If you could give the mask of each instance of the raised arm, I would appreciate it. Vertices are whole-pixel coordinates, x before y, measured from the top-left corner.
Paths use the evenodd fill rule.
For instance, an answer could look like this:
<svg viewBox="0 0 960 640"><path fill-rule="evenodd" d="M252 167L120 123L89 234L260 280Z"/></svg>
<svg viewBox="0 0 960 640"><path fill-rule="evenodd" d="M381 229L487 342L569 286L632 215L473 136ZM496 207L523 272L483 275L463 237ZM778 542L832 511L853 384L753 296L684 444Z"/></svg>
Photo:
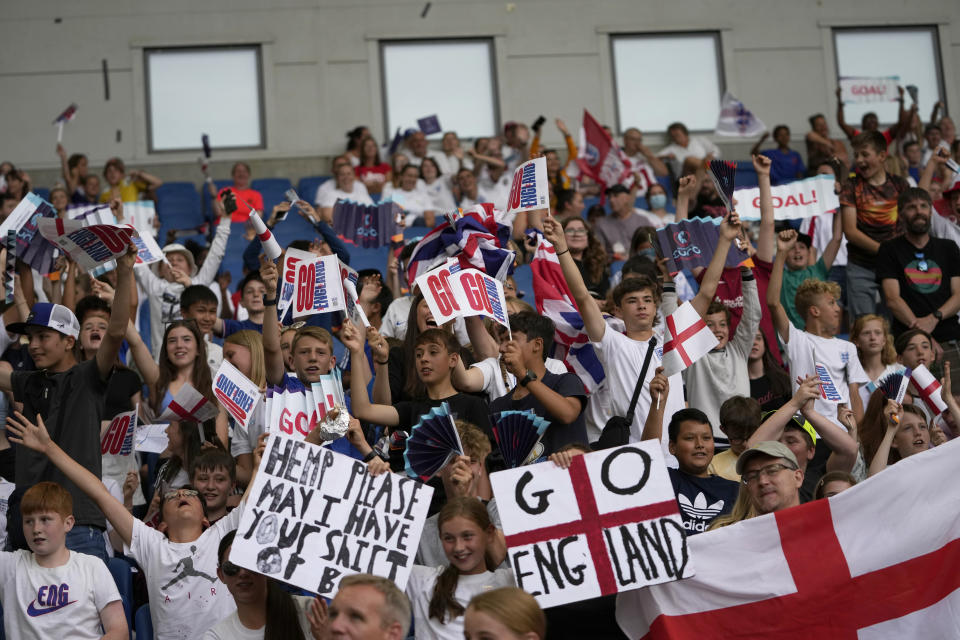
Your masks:
<svg viewBox="0 0 960 640"><path fill-rule="evenodd" d="M351 407L354 416L362 421L391 427L399 426L399 414L394 406L382 404L374 404L370 402L366 386L361 376L350 375ZM363 344L363 338L358 328L353 325L349 320L344 320L340 338L343 344L349 349L352 361L365 358Z"/></svg>
<svg viewBox="0 0 960 640"><path fill-rule="evenodd" d="M558 423L567 424L574 423L584 407L579 397L566 397L558 393L544 384L542 380L533 380L526 387L530 394L539 401L549 415L551 419ZM518 380L523 378L527 370L523 360L523 356L519 346L514 340L505 344L503 359L505 366Z"/></svg>
<svg viewBox="0 0 960 640"><path fill-rule="evenodd" d="M115 366L120 348L125 335L130 316L130 301L133 278L133 266L137 256L137 249L134 243L129 243L126 254L116 259L117 265L117 283L107 331L97 352L96 357L97 366L102 379L106 379Z"/></svg>
<svg viewBox="0 0 960 640"><path fill-rule="evenodd" d="M738 236L740 228L739 218L737 212L729 212L724 218L720 225L718 241L713 255L704 275L698 292L691 302L694 308L701 316L705 316L711 302L712 302L720 281L730 247L734 239Z"/></svg>
<svg viewBox="0 0 960 640"><path fill-rule="evenodd" d="M149 386L155 385L159 377L159 368L150 351L147 347L132 321L128 321L127 328L125 336L130 348L130 352L134 363L145 383Z"/></svg>
<svg viewBox="0 0 960 640"><path fill-rule="evenodd" d="M842 226L842 213L834 213L834 217L832 221L832 237L824 249L822 257L826 269L829 271L833 265L841 246L843 237Z"/></svg>
<svg viewBox="0 0 960 640"><path fill-rule="evenodd" d="M899 414L902 413L899 405L894 401L888 399L883 412L883 417L886 428L884 435L872 459L868 461L868 478L887 468L889 458L890 450L892 446L893 440L900 428Z"/></svg>
<svg viewBox="0 0 960 640"><path fill-rule="evenodd" d="M747 448L754 447L758 442L779 440L787 423L806 403L820 396L820 382L818 377L814 375L802 379L801 383L792 398L760 425L746 443Z"/></svg>
<svg viewBox="0 0 960 640"><path fill-rule="evenodd" d="M129 172L129 179L140 182L146 185L148 189L155 189L163 184L163 180L153 175L142 170L134 170Z"/></svg>
<svg viewBox="0 0 960 640"><path fill-rule="evenodd" d="M765 130L763 133L751 149L751 156L755 157L759 154L762 146L765 141L769 138L770 132Z"/></svg>
<svg viewBox="0 0 960 640"><path fill-rule="evenodd" d="M651 403L641 436L641 440L655 440L659 442L662 438L663 420L666 407L666 399L669 393L669 380L664 374L664 367L656 367L655 376L650 380L649 388Z"/></svg>
<svg viewBox="0 0 960 640"><path fill-rule="evenodd" d="M802 415L809 421L819 435L827 445L832 453L828 461L831 470L840 470L850 472L855 464L859 450L856 440L844 429L815 410L813 400L808 400L801 410Z"/></svg>
<svg viewBox="0 0 960 640"><path fill-rule="evenodd" d="M694 198L699 188L699 180L698 176L694 174L681 177L678 182L678 193L675 205L675 221L679 222L689 217L689 210L690 200Z"/></svg>
<svg viewBox="0 0 960 640"><path fill-rule="evenodd" d="M856 133L855 129L846 123L844 109L844 104L842 98L842 89L838 86L836 90L837 104L837 121L838 125L844 132L848 139L852 140Z"/></svg>
<svg viewBox="0 0 960 640"><path fill-rule="evenodd" d="M276 265L264 256L260 256L260 274L265 286L265 298L269 303L265 305L263 328L263 342L266 372L266 380L269 385L278 385L283 382L285 375L285 367L281 348L280 331L280 323L276 307L276 298L278 294L278 270Z"/></svg>
<svg viewBox="0 0 960 640"><path fill-rule="evenodd" d="M589 338L592 342L599 342L603 338L606 328L606 324L598 306L591 296L575 263L568 250L561 224L551 217L543 221L544 231L544 236L554 247L564 275L578 308Z"/></svg>
<svg viewBox="0 0 960 640"><path fill-rule="evenodd" d="M751 159L758 178L761 217L757 247L757 259L765 262L772 262L775 248L775 217L772 202L770 174L772 160L767 156L756 154Z"/></svg>
<svg viewBox="0 0 960 640"><path fill-rule="evenodd" d="M32 423L21 412L16 412L14 416L7 416L7 431L9 440L45 455L64 475L97 504L126 546L131 542L133 526L133 516L126 509L122 503L114 498L106 488L99 477L74 460L51 439L45 427L42 417L37 414L37 424Z"/></svg>
<svg viewBox="0 0 960 640"><path fill-rule="evenodd" d="M767 290L767 305L772 317L774 326L782 341L787 344L789 338L790 321L780 300L781 294L784 268L787 254L797 241L797 232L792 229L781 231L777 238L777 250Z"/></svg>
<svg viewBox="0 0 960 640"><path fill-rule="evenodd" d="M481 316L469 316L464 319L467 334L473 348L474 354L478 360L499 356L499 344L487 330Z"/></svg>
<svg viewBox="0 0 960 640"><path fill-rule="evenodd" d="M71 170L69 167L67 150L58 142L56 150L61 162L61 170L68 193L68 197L72 198L79 185L79 180L75 169Z"/></svg>

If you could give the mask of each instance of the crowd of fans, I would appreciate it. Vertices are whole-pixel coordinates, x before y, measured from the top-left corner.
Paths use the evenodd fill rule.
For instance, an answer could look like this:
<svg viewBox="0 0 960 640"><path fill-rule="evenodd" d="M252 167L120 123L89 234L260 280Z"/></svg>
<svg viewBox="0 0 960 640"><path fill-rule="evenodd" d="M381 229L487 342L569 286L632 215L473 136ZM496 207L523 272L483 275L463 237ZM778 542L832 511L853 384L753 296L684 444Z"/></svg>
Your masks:
<svg viewBox="0 0 960 640"><path fill-rule="evenodd" d="M836 115L846 140L834 137L823 114L811 115L805 155L793 150L788 126L773 129L774 149L757 140L751 159L760 189L761 221L750 225L726 208L703 166L722 152L710 140L675 122L666 130L671 144L654 151L634 127L623 132L621 148L630 174L619 184L600 185L579 169L577 144L563 121L555 120L566 148L543 148L543 118L532 127L510 121L499 135L466 143L448 131L433 149L422 132L411 130L396 150L380 144L365 126L350 131L345 152L332 160L329 179L295 207L316 228L316 240L296 240L287 247L350 261L351 250L331 229L337 201L402 196L406 225L438 225L454 208L493 202L498 222L510 228L518 265L532 260L531 227L551 243L606 378L592 393L554 352L555 323L524 300L511 277L505 283L511 331L473 316L438 327L423 294L405 279L415 241L391 251L383 267L359 272L359 303L372 326L364 330L338 313L311 316L301 323L277 316L279 265L261 255L261 241L251 233L242 278L233 290L220 268L232 226L264 206L245 162L232 167L233 185L217 192L208 247L166 244L163 263L135 266L132 247L112 271L93 277L67 258L48 276L18 261L13 300L0 326L0 410L8 425L0 440L0 490L7 508L0 587L7 638L48 638L71 628L70 638L127 638L127 619L103 558L122 556L138 567L135 605L148 603L156 638L479 638L620 637L610 597L541 610L532 596L516 588L488 475L504 467L491 431L491 413L529 409L549 421L540 464L568 466L573 458L606 444L651 439L661 441L687 535L834 495L907 458L960 435L960 412L949 373L960 365L960 182L947 165L960 157L960 138L939 102L927 124L901 98L899 122L884 130L870 113L856 130ZM111 417L139 406L141 424L154 422L187 383L214 402L211 376L227 360L260 388L308 385L339 366L350 401L348 435L326 446L366 462L371 473L403 472L403 437L429 409L448 403L465 450L432 481L437 489L405 592L385 578L362 574L344 578L329 602L230 562L234 535L265 444L264 424L241 428L224 409L208 423L171 422L163 455L103 456L100 438ZM63 180L50 190L51 203L62 218L72 204L107 203L121 221L125 204L151 197L162 180L111 158L97 176L82 153L70 155L58 144ZM693 216L721 218L717 246L707 268L670 274L656 238L656 228ZM661 363L665 317L689 300L719 344L681 373L666 376ZM811 219L775 222L770 188L815 174L835 177L840 209ZM506 215L512 172L523 160L544 155L551 194L549 210ZM912 386L901 404L870 388L886 375L921 364L942 381L946 411L940 414ZM6 162L0 168L0 218L6 218L31 189L30 175ZM723 264L734 243L747 251L751 260L732 270ZM841 401L825 400L817 366L828 370ZM152 351L137 326L140 306L149 307ZM292 206L285 202L264 216L272 227ZM618 415L630 426L622 435L603 430Z"/></svg>

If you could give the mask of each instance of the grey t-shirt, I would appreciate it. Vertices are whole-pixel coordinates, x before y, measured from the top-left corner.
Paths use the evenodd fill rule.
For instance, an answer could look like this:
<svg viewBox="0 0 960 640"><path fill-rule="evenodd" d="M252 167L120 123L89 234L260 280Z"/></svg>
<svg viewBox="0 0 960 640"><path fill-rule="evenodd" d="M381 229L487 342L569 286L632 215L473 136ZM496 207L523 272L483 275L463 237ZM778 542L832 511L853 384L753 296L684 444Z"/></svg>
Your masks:
<svg viewBox="0 0 960 640"><path fill-rule="evenodd" d="M604 245L607 252L625 255L629 254L632 238L637 228L644 226L649 226L655 229L664 225L654 214L636 208L633 214L622 220L611 214L597 220L594 225L594 229L599 239Z"/></svg>
<svg viewBox="0 0 960 640"><path fill-rule="evenodd" d="M51 438L73 459L97 476L101 477L100 425L104 415L104 403L107 384L101 379L95 358L78 364L64 372L50 375L45 371L19 371L11 373L11 383L15 401L24 403L23 414L34 422L38 414L42 416ZM17 447L15 458L15 484L22 492L40 481L53 481L65 487L73 497L73 512L77 525L94 526L105 529L105 517L92 500L67 478L45 455L23 447Z"/></svg>

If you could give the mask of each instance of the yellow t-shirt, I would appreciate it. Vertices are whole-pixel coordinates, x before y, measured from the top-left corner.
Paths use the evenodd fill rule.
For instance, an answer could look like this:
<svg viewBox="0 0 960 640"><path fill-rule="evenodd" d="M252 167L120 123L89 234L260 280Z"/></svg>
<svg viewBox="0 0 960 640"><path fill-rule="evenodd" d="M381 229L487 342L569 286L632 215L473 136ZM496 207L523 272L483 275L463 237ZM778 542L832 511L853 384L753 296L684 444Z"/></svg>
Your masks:
<svg viewBox="0 0 960 640"><path fill-rule="evenodd" d="M740 475L736 473L736 464L738 456L734 454L731 449L728 449L714 456L708 468L708 473L716 475L735 482L740 482Z"/></svg>
<svg viewBox="0 0 960 640"><path fill-rule="evenodd" d="M132 182L125 178L118 186L120 193L122 202L135 202L141 199L139 194L147 188L147 184L140 182ZM111 200L112 188L108 187L101 194L99 199L100 203L107 203Z"/></svg>

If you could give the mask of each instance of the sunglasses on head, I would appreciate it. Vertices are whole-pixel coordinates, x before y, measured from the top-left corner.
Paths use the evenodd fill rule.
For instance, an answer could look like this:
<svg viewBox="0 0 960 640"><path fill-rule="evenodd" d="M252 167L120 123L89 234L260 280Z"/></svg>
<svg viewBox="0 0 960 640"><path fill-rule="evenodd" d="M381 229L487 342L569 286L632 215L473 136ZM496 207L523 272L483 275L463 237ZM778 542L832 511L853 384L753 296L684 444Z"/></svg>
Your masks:
<svg viewBox="0 0 960 640"><path fill-rule="evenodd" d="M224 575L231 577L235 577L243 568L229 561L225 561L221 563L220 568Z"/></svg>
<svg viewBox="0 0 960 640"><path fill-rule="evenodd" d="M179 497L199 497L199 491L192 489L174 489L166 492L163 496L164 502Z"/></svg>

